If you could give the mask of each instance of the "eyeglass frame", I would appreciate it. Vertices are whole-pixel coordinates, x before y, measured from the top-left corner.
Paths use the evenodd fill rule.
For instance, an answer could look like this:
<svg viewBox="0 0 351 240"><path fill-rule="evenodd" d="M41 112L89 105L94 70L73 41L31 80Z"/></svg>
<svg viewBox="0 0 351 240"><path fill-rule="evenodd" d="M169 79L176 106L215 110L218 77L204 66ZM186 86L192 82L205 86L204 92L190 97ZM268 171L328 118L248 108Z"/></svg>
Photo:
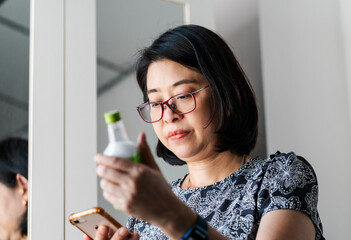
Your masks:
<svg viewBox="0 0 351 240"><path fill-rule="evenodd" d="M154 123L159 121L163 118L165 107L166 106L173 112L180 115L184 115L193 112L196 108L196 99L194 95L195 94L205 89L211 85L207 85L197 90L190 92L185 92L177 94L162 102L152 102L148 101L144 103L139 105L137 108L137 110L140 116L145 122L150 123ZM184 95L182 94L189 94L193 97L194 103L194 108L190 111L183 113L176 112L169 104L168 102L173 98L180 95ZM161 107L162 111L160 119L159 119L155 121L149 121L144 118L141 112L140 108L148 104L150 105L152 103L156 103L161 105Z"/></svg>

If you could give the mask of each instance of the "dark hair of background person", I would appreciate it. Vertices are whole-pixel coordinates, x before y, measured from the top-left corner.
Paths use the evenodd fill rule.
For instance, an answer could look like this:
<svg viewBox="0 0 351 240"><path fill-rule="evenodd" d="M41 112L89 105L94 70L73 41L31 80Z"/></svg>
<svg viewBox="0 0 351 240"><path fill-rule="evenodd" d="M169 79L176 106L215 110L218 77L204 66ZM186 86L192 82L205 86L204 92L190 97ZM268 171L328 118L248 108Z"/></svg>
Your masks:
<svg viewBox="0 0 351 240"><path fill-rule="evenodd" d="M150 47L146 48L140 52L140 56L136 64L136 74L138 83L143 93L144 101L148 101L147 90L147 71L150 64L158 60L167 59L174 61L190 68L202 74L212 89L212 96L214 104L213 115L219 114L219 124L216 132L218 135L217 150L221 152L229 150L234 153L241 155L245 154L248 155L254 147L256 143L258 131L258 112L254 93L252 87L230 48L220 36L210 30L200 26L194 25L183 25L167 31L154 41ZM158 140L157 149L157 155L172 165L182 165L186 163L178 158Z"/></svg>
<svg viewBox="0 0 351 240"><path fill-rule="evenodd" d="M9 188L13 189L17 186L17 182L16 175L19 174L23 176L28 180L28 141L24 139L18 138L8 138L0 141L0 182ZM27 236L27 210L21 220L19 228L22 236Z"/></svg>

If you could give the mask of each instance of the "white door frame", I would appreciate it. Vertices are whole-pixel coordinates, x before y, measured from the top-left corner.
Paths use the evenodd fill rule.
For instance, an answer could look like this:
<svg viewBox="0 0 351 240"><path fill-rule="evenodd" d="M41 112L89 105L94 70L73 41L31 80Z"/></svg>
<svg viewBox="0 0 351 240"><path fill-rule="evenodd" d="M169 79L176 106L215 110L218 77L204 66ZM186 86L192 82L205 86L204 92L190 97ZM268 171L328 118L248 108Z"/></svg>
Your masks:
<svg viewBox="0 0 351 240"><path fill-rule="evenodd" d="M41 240L48 239L79 239L83 236L71 226L67 220L70 213L97 205L95 165L92 159L96 151L96 71L95 16L95 0L62 1L48 0L31 0L30 56L30 92L29 147L29 181L30 185L29 208L29 239Z"/></svg>
<svg viewBox="0 0 351 240"><path fill-rule="evenodd" d="M30 78L29 121L29 227L29 239L43 239L47 238L56 239L64 239L64 224L63 222L64 214L64 100L64 5L63 1L45 0L32 0L30 14Z"/></svg>

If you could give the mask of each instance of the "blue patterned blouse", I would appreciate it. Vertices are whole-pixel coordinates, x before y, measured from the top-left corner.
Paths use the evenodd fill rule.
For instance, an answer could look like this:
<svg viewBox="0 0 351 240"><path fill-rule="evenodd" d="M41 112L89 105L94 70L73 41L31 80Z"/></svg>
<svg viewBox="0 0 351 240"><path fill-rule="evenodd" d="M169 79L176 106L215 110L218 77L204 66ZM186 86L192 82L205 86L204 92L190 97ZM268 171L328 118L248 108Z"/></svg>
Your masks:
<svg viewBox="0 0 351 240"><path fill-rule="evenodd" d="M317 210L318 194L318 185L316 175L310 164L303 158L294 154L293 152L286 154L278 152L267 159L262 159L256 158L252 159L228 177L212 185L188 190L181 189L180 186L185 177L170 183L173 191L178 197L202 217L207 220L209 224L230 239L255 239L261 219L267 212L278 209L292 209L306 213L314 223L316 230L316 239L324 239L321 221ZM138 232L143 240L150 239L160 240L169 239L159 228L143 221L130 217L128 220L127 226L131 232Z"/></svg>

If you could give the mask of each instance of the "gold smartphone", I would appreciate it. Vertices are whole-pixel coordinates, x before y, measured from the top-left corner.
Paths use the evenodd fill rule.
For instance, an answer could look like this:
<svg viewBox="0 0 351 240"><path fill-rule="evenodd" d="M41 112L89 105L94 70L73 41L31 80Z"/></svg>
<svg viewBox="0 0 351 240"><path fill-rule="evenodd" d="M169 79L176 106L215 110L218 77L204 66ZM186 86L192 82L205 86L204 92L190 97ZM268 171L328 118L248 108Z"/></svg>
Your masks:
<svg viewBox="0 0 351 240"><path fill-rule="evenodd" d="M93 207L93 208L83 211L76 213L71 214L69 218L70 223L75 226L91 238L94 239L98 228L100 225L104 225L109 227L108 238L111 238L112 236L122 225L107 213L103 208L99 207Z"/></svg>

